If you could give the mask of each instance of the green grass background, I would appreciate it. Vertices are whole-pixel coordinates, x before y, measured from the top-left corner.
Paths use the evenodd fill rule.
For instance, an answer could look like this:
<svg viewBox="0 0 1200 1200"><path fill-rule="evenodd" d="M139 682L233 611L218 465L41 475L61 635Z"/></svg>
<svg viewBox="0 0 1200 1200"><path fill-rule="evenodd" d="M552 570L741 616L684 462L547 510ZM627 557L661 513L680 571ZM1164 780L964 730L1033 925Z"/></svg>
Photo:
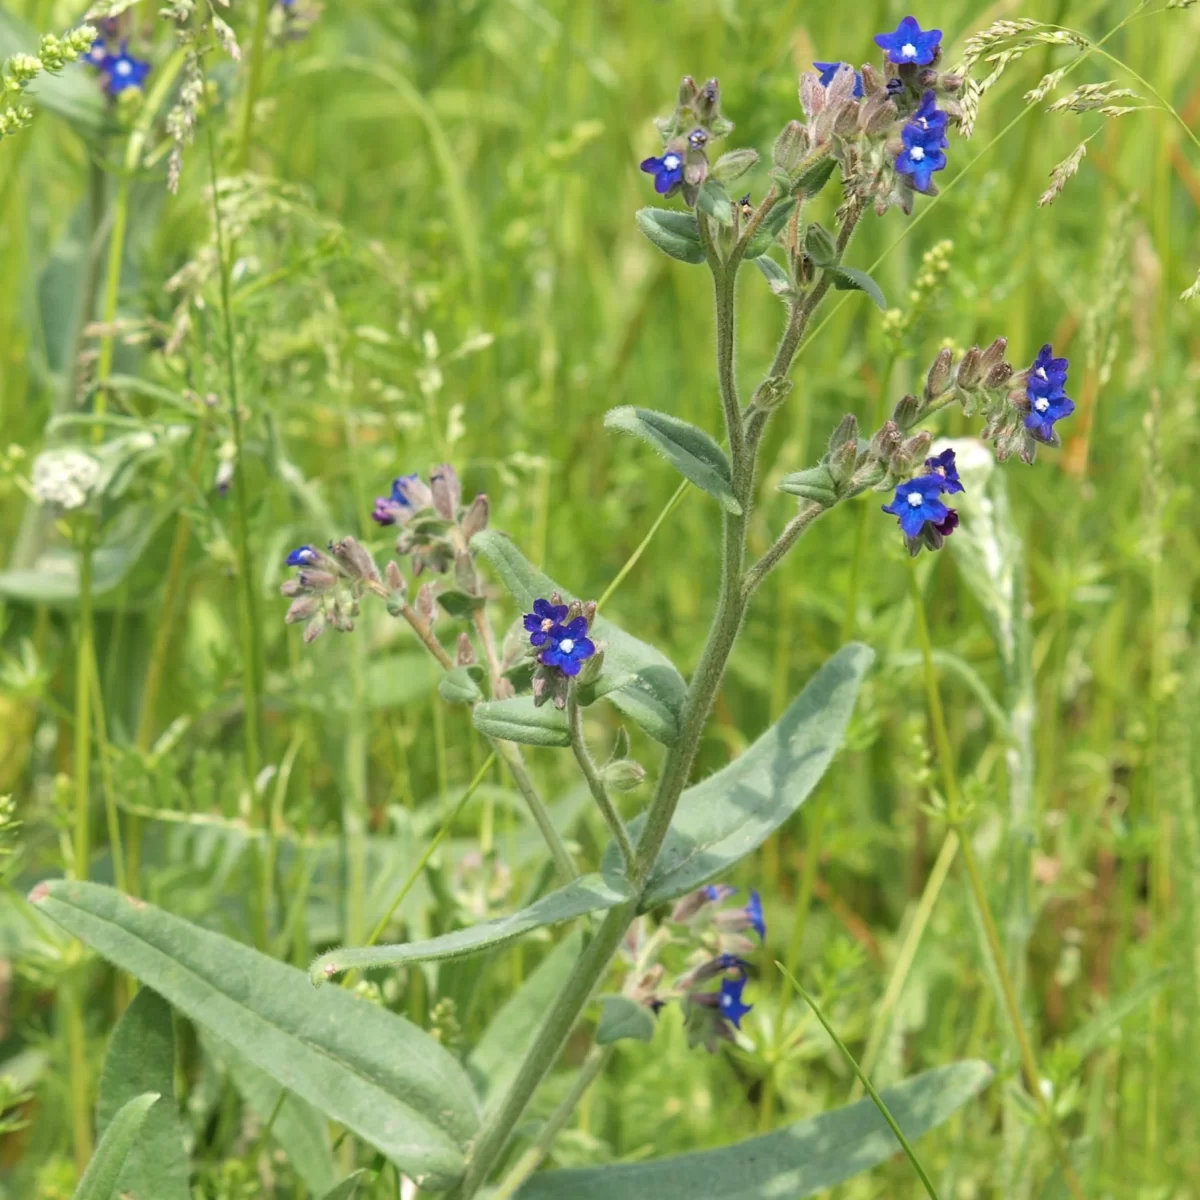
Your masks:
<svg viewBox="0 0 1200 1200"><path fill-rule="evenodd" d="M329 4L307 39L270 50L243 183L230 205L258 630L265 658L267 793L281 805L284 893L295 902L275 949L299 965L332 942L361 940L486 754L462 710L440 706L418 645L378 612L304 650L275 593L288 547L351 532L386 550L368 515L391 476L450 459L532 558L581 595L603 594L671 497L678 479L643 447L602 430L610 406L644 404L718 431L708 274L656 255L632 221L653 193L636 163L660 145L650 119L669 110L680 75L719 75L735 144L764 151L797 108L796 75L814 59L873 59L872 36L908 11L895 5L713 0L348 0ZM930 247L949 239L951 263L898 348L867 298L853 293L815 333L794 368L795 391L769 432L752 539L763 550L793 503L771 485L814 460L843 412L872 417L919 383L938 348L1006 337L1020 366L1047 340L1070 356L1077 405L1063 449L999 468L1011 504L1012 558L1026 576L1034 783L1029 821L1014 832L1010 771L985 699L1015 696L966 559L924 556L918 569L936 647L948 655L942 693L994 905L1023 978L1022 1005L1090 1197L1181 1198L1200 1194L1196 755L1200 672L1195 656L1197 311L1176 299L1200 269L1200 149L1161 107L1115 119L1032 110L999 139L1039 77L1075 52L1038 46L1010 67L986 99L974 139L952 141L945 197L865 222L849 254L903 308ZM133 180L119 311L143 337L119 341L115 370L152 386L123 391L110 434L152 432L162 449L109 512L105 536L135 563L99 601L96 637L109 748L94 764L96 798L110 789L145 818L144 894L173 910L239 933L247 871L233 504L213 484L231 450L215 280L180 349L163 353L177 299L164 284L212 244L203 128L176 198L165 194L162 160ZM926 807L934 781L906 561L894 526L870 495L821 522L759 596L701 751L704 772L742 751L851 632L880 652L844 753L821 788L825 828L799 966L847 1043L861 1051L944 832ZM5 902L0 1054L32 1091L29 1126L0 1145L0 1196L70 1196L72 1184L65 1047L54 995L66 975L88 980L88 1050L97 1069L115 1014L112 976L27 919L17 894L60 866L72 767L73 605L39 593L39 581L0 598L0 793L13 792L22 822ZM73 76L30 131L0 145L0 550L9 570L27 567L58 534L30 519L18 479L76 403L65 371L89 288L90 212L106 214L124 149ZM777 958L787 954L814 824L807 808L733 880L763 890L770 928L747 1028L758 1049L691 1053L672 1015L649 1046L628 1042L553 1150L559 1165L648 1157L721 1143L843 1103L854 1080L816 1024L793 1001L780 1039ZM1015 1056L958 872L942 889L874 1072L880 1084L961 1056L986 1056L1000 1071L988 1095L920 1144L947 1197L1056 1195L1051 1158L1020 1093ZM508 779L496 773L460 818L450 850L406 902L396 934L436 931L517 905L541 858ZM690 671L713 605L719 536L716 506L689 492L605 608ZM257 1195L253 1118L192 1044L187 1089L201 1196ZM386 999L424 1023L449 998L466 1045L549 945L534 938L491 959L391 979ZM1170 10L1136 19L1107 47L1197 126L1196 13ZM985 6L931 0L915 15L944 29L951 64L968 35L1000 17L1033 16L1101 36L1128 13L1127 4L1056 0ZM741 282L739 375L750 387L770 360L783 312L754 271ZM224 59L211 68L221 99L211 117L222 175L233 173L243 70ZM6 5L0 34L66 27L76 10L42 0ZM844 1200L918 1194L901 1161L841 1188ZM533 766L566 820L579 790L563 756L537 751ZM513 874L486 894L465 884L460 861L475 839ZM1093 132L1081 171L1052 208L1035 207L1052 166ZM170 38L143 3L136 47L164 63ZM1145 89L1127 70L1094 60L1071 77ZM572 826L585 861L603 846L597 821ZM569 1086L568 1062L538 1097L539 1113ZM97 807L95 879L111 875ZM274 1161L278 1196L300 1194L287 1166ZM164 581L174 572L180 599L164 610ZM599 716L592 731L602 745L616 722ZM146 713L147 672L163 680Z"/></svg>

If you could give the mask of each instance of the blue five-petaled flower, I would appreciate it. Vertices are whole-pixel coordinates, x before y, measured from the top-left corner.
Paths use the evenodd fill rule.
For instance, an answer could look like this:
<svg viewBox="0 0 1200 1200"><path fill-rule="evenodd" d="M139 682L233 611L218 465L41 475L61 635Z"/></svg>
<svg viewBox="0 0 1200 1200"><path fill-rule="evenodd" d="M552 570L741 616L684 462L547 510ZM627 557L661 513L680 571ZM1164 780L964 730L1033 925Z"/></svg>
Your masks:
<svg viewBox="0 0 1200 1200"><path fill-rule="evenodd" d="M1048 344L1043 346L1030 369L1027 387L1030 411L1025 418L1025 428L1039 441L1052 442L1054 438L1054 424L1070 415L1075 409L1074 403L1065 393L1069 361L1065 358L1054 358L1052 347Z"/></svg>
<svg viewBox="0 0 1200 1200"><path fill-rule="evenodd" d="M745 974L737 978L723 980L720 987L718 1006L720 1014L736 1028L740 1028L742 1019L754 1006L743 1003L742 996L746 982Z"/></svg>
<svg viewBox="0 0 1200 1200"><path fill-rule="evenodd" d="M964 491L956 465L955 451L949 447L938 455L925 459L926 474L939 474L944 480L944 491L949 494L960 493Z"/></svg>
<svg viewBox="0 0 1200 1200"><path fill-rule="evenodd" d="M819 73L820 83L827 88L831 83L842 65L850 65L840 62L814 62L813 66ZM852 96L857 99L861 99L864 94L862 76L855 71L855 83Z"/></svg>
<svg viewBox="0 0 1200 1200"><path fill-rule="evenodd" d="M918 476L899 486L892 504L883 507L882 511L897 516L902 530L907 538L919 537L927 521L937 528L947 520L951 511L940 498L947 489L947 479L939 473Z"/></svg>
<svg viewBox="0 0 1200 1200"><path fill-rule="evenodd" d="M556 625L547 632L547 644L539 656L539 662L544 666L556 668L566 676L573 677L578 675L585 661L596 654L596 646L587 636L588 624L587 618L581 615L564 625Z"/></svg>
<svg viewBox="0 0 1200 1200"><path fill-rule="evenodd" d="M319 560L319 553L310 545L304 545L290 551L286 559L286 565L296 567L311 566L316 564Z"/></svg>
<svg viewBox="0 0 1200 1200"><path fill-rule="evenodd" d="M926 91L920 106L909 122L905 124L901 134L903 148L897 156L895 165L898 173L910 177L913 187L918 191L926 193L930 190L932 173L945 169L947 160L943 149L949 144L946 137L947 115L936 107L936 97L932 91Z"/></svg>
<svg viewBox="0 0 1200 1200"><path fill-rule="evenodd" d="M564 604L553 604L548 599L539 598L534 601L533 612L525 615L523 621L524 627L530 634L530 644L536 648L550 644L551 635L567 615L568 606Z"/></svg>
<svg viewBox="0 0 1200 1200"><path fill-rule="evenodd" d="M129 88L136 87L140 88L151 68L151 64L147 61L141 60L129 54L126 44L122 43L118 54L107 54L98 65L107 76L106 89L109 95L115 96Z"/></svg>
<svg viewBox="0 0 1200 1200"><path fill-rule="evenodd" d="M915 18L910 15L903 18L894 32L875 35L874 39L877 45L887 52L888 59L894 64L912 63L921 66L929 65L935 60L943 33L939 28L923 31Z"/></svg>
<svg viewBox="0 0 1200 1200"><path fill-rule="evenodd" d="M640 167L642 171L651 174L655 177L655 189L658 194L665 195L671 192L683 182L683 156L670 148L662 157L649 157L641 162Z"/></svg>

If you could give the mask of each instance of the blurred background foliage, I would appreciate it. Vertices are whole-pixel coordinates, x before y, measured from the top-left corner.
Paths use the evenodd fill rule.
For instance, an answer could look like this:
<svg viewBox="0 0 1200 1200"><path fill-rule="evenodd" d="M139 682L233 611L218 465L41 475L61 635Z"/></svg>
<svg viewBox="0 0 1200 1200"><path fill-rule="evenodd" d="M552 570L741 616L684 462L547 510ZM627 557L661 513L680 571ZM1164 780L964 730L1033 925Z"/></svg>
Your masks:
<svg viewBox="0 0 1200 1200"><path fill-rule="evenodd" d="M533 559L582 596L603 594L671 498L677 479L640 445L604 433L603 412L625 402L669 410L714 432L719 426L708 275L657 255L632 222L651 194L637 161L660 146L650 118L669 110L680 75L719 75L735 144L763 150L797 109L796 76L815 59L873 60L871 36L904 14L895 4L735 3L731 0L338 0L299 39L271 42L248 147L240 139L245 63L211 62L212 107L171 198L157 128L132 179L103 455L107 479L94 594L102 735L93 758L97 879L111 879L102 802L113 797L140 849L141 894L173 911L247 939L249 796L256 786L274 814L280 888L271 949L301 967L328 945L363 940L487 754L464 709L445 707L417 641L380 611L305 650L275 594L289 547L352 532L386 553L369 511L392 477L448 459ZM1194 1196L1200 1172L1200 1053L1196 605L1197 311L1176 299L1200 269L1200 151L1160 106L1114 120L1027 107L1022 95L1075 51L1037 45L987 95L974 140L951 145L947 195L863 224L848 260L874 272L901 319L850 293L801 352L792 397L771 426L753 537L762 551L791 507L773 481L813 462L843 412L867 425L919 382L938 349L1007 336L1018 366L1047 341L1070 356L1077 409L1062 451L976 473L978 496L957 552L924 557L916 569L940 662L960 780L977 807L972 823L1056 1111L1074 1135L1089 1197ZM950 870L910 965L901 954L941 847L907 561L894 525L868 496L822 522L759 596L701 751L705 773L743 750L845 639L856 635L880 652L842 755L816 799L731 882L762 889L770 928L746 1027L758 1049L689 1053L677 1014L665 1013L652 1044L625 1043L551 1154L560 1166L645 1157L721 1143L843 1103L854 1081L818 1026L781 993L774 966L801 925L799 967L851 1047L870 1050L880 1084L966 1054L990 1058L1001 1072L991 1092L921 1144L948 1197L1031 1196L1052 1169L1016 1080L1016 1062L964 887ZM68 856L78 561L23 485L38 451L85 438L112 205L128 136L81 67L37 89L35 128L0 145L0 789L14 797L0 944L0 1069L5 1085L0 1196L68 1197L74 1184L61 984L83 982L87 1053L96 1072L123 995L111 972L34 917L20 896ZM269 1122L274 1102L195 1036L184 1036L180 1075L198 1196L306 1195L303 1123ZM446 930L513 907L545 881L543 849L508 778L497 770L477 793L390 928L391 940ZM719 535L708 498L686 493L606 606L608 615L691 670L711 612ZM209 128L221 181L245 430L256 633L262 651L265 771L248 781L241 747L243 657L239 648L230 414L210 200ZM549 950L548 937L476 959L377 978L382 1000L465 1048ZM1142 14L1107 47L1129 70L1095 59L1072 79L1157 89L1193 129L1200 114L1195 11ZM1102 37L1130 5L1069 0L981 5L929 0L918 19L944 29L950 64L969 34L1002 17L1032 16ZM740 286L740 368L748 385L770 360L782 310L751 270ZM561 755L537 750L532 765L586 862L605 841ZM0 9L0 52L80 17L58 0L11 0ZM152 3L136 4L131 48L164 67L172 42ZM916 1194L902 1163L843 1186L844 1200ZM1052 166L1095 132L1079 174L1052 208L1035 206ZM565 1068L543 1090L521 1144L572 1079ZM598 742L615 736L616 716L595 711ZM247 46L250 11L229 17ZM389 1172L365 1190L393 1196ZM904 989L887 992L899 956Z"/></svg>

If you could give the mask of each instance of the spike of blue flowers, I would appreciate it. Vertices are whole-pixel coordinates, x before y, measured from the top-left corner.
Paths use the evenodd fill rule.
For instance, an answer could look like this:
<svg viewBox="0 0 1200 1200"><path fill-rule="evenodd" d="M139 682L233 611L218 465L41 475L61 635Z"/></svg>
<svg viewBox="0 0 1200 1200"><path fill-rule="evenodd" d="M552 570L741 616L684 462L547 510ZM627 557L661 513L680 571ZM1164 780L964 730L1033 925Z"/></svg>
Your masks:
<svg viewBox="0 0 1200 1200"><path fill-rule="evenodd" d="M814 62L813 66L819 73L820 83L827 88L832 82L840 67L844 65L849 66L850 64L839 62ZM861 99L864 94L862 75L855 71L855 83L853 91L854 98Z"/></svg>
<svg viewBox="0 0 1200 1200"><path fill-rule="evenodd" d="M286 559L286 565L295 567L316 565L320 559L319 553L310 545L306 544L290 551Z"/></svg>
<svg viewBox="0 0 1200 1200"><path fill-rule="evenodd" d="M936 29L923 31L915 18L910 15L903 18L894 32L878 34L874 39L875 43L886 52L889 60L894 64L910 63L921 66L929 65L934 61L942 38L942 30Z"/></svg>
<svg viewBox="0 0 1200 1200"><path fill-rule="evenodd" d="M736 1028L740 1029L742 1019L754 1006L743 1003L742 997L746 982L745 975L737 978L723 980L720 989L718 1006L721 1016Z"/></svg>
<svg viewBox="0 0 1200 1200"><path fill-rule="evenodd" d="M552 633L566 617L569 607L564 604L555 604L544 598L534 600L532 612L524 615L523 621L524 627L530 634L530 644L535 647L542 647L550 642Z"/></svg>
<svg viewBox="0 0 1200 1200"><path fill-rule="evenodd" d="M956 464L956 455L953 448L948 448L939 454L925 460L925 474L938 474L944 479L944 491L949 494L960 493L964 491Z"/></svg>
<svg viewBox="0 0 1200 1200"><path fill-rule="evenodd" d="M655 177L655 191L661 195L669 195L682 184L684 163L683 156L674 150L669 149L662 157L649 157L641 162L639 169Z"/></svg>
<svg viewBox="0 0 1200 1200"><path fill-rule="evenodd" d="M946 520L950 511L940 498L946 487L946 480L939 474L918 476L899 486L892 504L888 506L883 506L882 511L897 516L902 530L908 538L918 537L927 521L937 525Z"/></svg>
<svg viewBox="0 0 1200 1200"><path fill-rule="evenodd" d="M547 646L537 658L543 666L556 668L568 677L578 676L584 662L596 654L596 646L587 636L588 622L586 617L580 616L565 625L557 625L547 632Z"/></svg>

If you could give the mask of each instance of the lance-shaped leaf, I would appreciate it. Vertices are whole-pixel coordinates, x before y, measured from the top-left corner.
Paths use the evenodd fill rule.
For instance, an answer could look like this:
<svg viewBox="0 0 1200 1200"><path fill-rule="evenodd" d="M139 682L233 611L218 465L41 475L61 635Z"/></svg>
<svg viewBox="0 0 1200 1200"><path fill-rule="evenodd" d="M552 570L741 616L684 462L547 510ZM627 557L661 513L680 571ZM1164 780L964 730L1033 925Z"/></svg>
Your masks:
<svg viewBox="0 0 1200 1200"><path fill-rule="evenodd" d="M313 983L320 983L350 969L367 969L457 958L496 948L515 940L531 930L564 922L589 913L608 910L631 899L632 894L621 879L607 880L596 873L580 878L515 913L421 942L342 949L319 956L309 969Z"/></svg>
<svg viewBox="0 0 1200 1200"><path fill-rule="evenodd" d="M866 293L882 311L887 311L887 301L880 287L870 275L859 269L835 265L824 268L832 276L834 285L837 290L857 290Z"/></svg>
<svg viewBox="0 0 1200 1200"><path fill-rule="evenodd" d="M195 1022L211 1030L272 1078L365 1140L431 1190L453 1186L464 1168L464 1149L478 1129L479 1113L470 1081L457 1061L434 1039L404 1019L338 988L313 989L304 973L241 944L106 887L78 881L58 880L38 885L30 896L37 908L117 966L144 982Z"/></svg>
<svg viewBox="0 0 1200 1200"><path fill-rule="evenodd" d="M119 1176L119 1194L129 1200L190 1200L189 1172L182 1127L174 1094L175 1046L172 1013L166 1001L150 988L141 989L114 1028L98 1084L97 1128L103 1135L127 1103L141 1095L154 1092L162 1098L149 1111Z"/></svg>
<svg viewBox="0 0 1200 1200"><path fill-rule="evenodd" d="M679 897L722 874L759 846L799 808L819 781L842 742L862 680L874 656L868 647L852 642L825 663L779 721L734 762L683 793L668 835L640 903L643 910ZM603 867L610 876L617 876L621 863L619 853L610 845ZM636 838L643 821L632 822L629 832Z"/></svg>
<svg viewBox="0 0 1200 1200"><path fill-rule="evenodd" d="M728 1147L643 1162L573 1170L556 1170L534 1176L518 1191L517 1200L694 1200L698 1197L719 1197L723 1200L795 1200L816 1194L873 1167L901 1151L900 1145L872 1100L866 1099ZM986 1062L966 1061L928 1071L882 1092L883 1101L908 1139L915 1139L940 1124L987 1086L993 1074Z"/></svg>
<svg viewBox="0 0 1200 1200"><path fill-rule="evenodd" d="M531 696L521 696L508 699L477 704L472 713L472 719L477 729L486 736L541 747L565 747L570 745L570 736L565 714L549 702L538 707Z"/></svg>
<svg viewBox="0 0 1200 1200"><path fill-rule="evenodd" d="M691 482L715 498L727 512L737 515L743 511L733 492L730 465L724 452L714 439L704 431L678 418L652 410L630 406L623 406L609 411L603 419L606 427L634 435L658 451Z"/></svg>
<svg viewBox="0 0 1200 1200"><path fill-rule="evenodd" d="M602 1013L595 1034L597 1045L608 1045L624 1038L648 1042L652 1040L655 1028L654 1016L649 1009L627 996L614 994L601 995Z"/></svg>
<svg viewBox="0 0 1200 1200"><path fill-rule="evenodd" d="M366 1174L365 1170L358 1170L323 1195L322 1200L353 1200L359 1185L364 1179Z"/></svg>
<svg viewBox="0 0 1200 1200"><path fill-rule="evenodd" d="M774 245L776 236L784 229L795 207L796 202L793 198L777 202L763 220L755 234L748 243L745 257L752 260L767 252Z"/></svg>
<svg viewBox="0 0 1200 1200"><path fill-rule="evenodd" d="M529 1048L547 1010L573 968L582 948L582 933L576 929L563 939L543 960L518 990L499 1009L467 1058L467 1067L481 1096L502 1096Z"/></svg>
<svg viewBox="0 0 1200 1200"><path fill-rule="evenodd" d="M633 676L634 681L610 693L606 698L657 741L668 745L678 737L687 685L667 656L598 615L590 628L592 639L607 643L600 679ZM475 535L471 545L483 554L524 611L530 611L534 600L557 591L570 599L570 594L528 562L510 539L492 529Z"/></svg>
<svg viewBox="0 0 1200 1200"><path fill-rule="evenodd" d="M115 1115L109 1124L74 1194L74 1200L111 1200L131 1151L146 1120L149 1111L159 1098L157 1093L152 1092L140 1095L128 1101Z"/></svg>
<svg viewBox="0 0 1200 1200"><path fill-rule="evenodd" d="M695 216L690 212L652 208L645 208L638 211L636 219L639 228L652 243L671 257L695 265L706 261Z"/></svg>

